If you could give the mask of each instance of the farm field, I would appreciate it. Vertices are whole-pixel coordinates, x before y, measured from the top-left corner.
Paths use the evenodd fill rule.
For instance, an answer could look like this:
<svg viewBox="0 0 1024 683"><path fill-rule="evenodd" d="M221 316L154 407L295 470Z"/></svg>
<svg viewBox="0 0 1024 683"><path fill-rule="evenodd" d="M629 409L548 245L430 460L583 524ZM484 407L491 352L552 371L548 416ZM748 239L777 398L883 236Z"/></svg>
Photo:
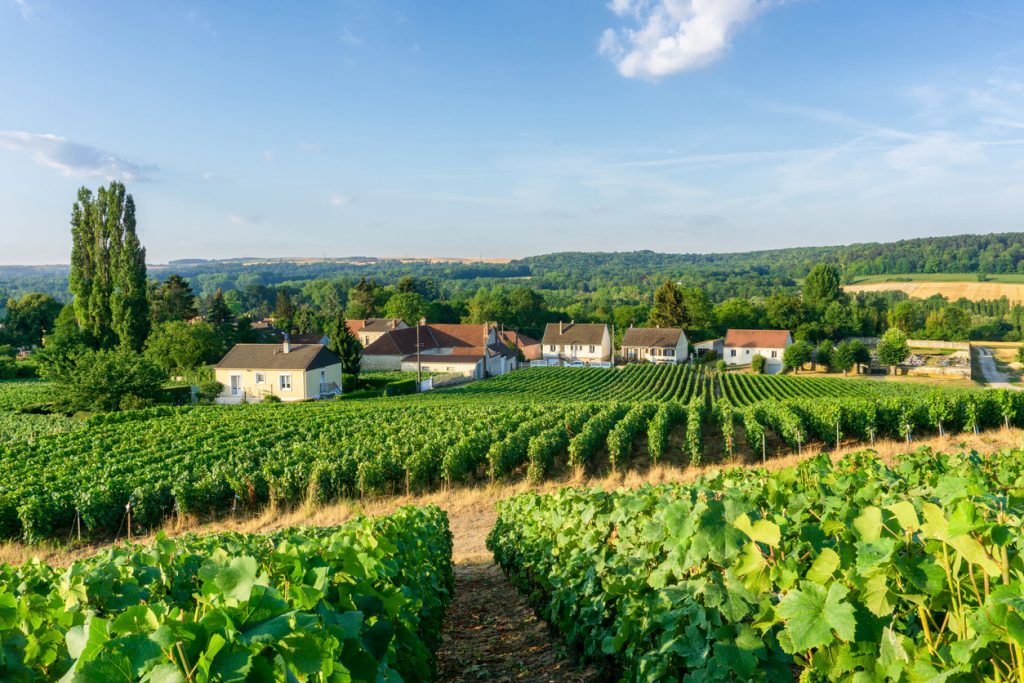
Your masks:
<svg viewBox="0 0 1024 683"><path fill-rule="evenodd" d="M921 273L864 275L853 277L851 284L855 285L899 281L932 282L974 282L978 280L977 273L958 273L945 272L941 273ZM986 281L1001 283L1011 283L1024 284L1024 273L991 273L986 275Z"/></svg>
<svg viewBox="0 0 1024 683"><path fill-rule="evenodd" d="M1024 452L946 455L923 449L889 466L864 452L834 462L824 455L775 471L736 468L699 477L694 483L610 490L568 488L548 494L526 493L498 503L498 520L486 543L510 579L585 660L622 680L812 680L1020 680L1024 597L1019 579L1024 572L1024 542L1018 532L1024 519L1019 487L1024 475Z"/></svg>
<svg viewBox="0 0 1024 683"><path fill-rule="evenodd" d="M843 286L843 290L853 293L859 292L898 291L906 292L911 298L923 299L939 294L953 302L963 297L972 301L995 300L1005 296L1011 304L1024 303L1024 280L1016 282L1006 282L990 281L982 282L968 279L960 281L893 281L858 283Z"/></svg>
<svg viewBox="0 0 1024 683"><path fill-rule="evenodd" d="M444 613L452 592L451 537L446 514L436 507L402 508L388 516L355 519L336 527L291 529L264 536L229 533L156 540L148 546L118 546L59 570L39 562L0 566L0 679L7 681L52 680L113 681L315 680L422 681L432 679Z"/></svg>
<svg viewBox="0 0 1024 683"><path fill-rule="evenodd" d="M456 390L400 398L266 405L167 407L91 417L74 431L0 443L0 464L7 476L0 480L0 538L34 542L73 535L100 539L118 534L129 523L125 508L130 502L131 524L137 530L157 528L168 519L257 511L268 504L286 508L299 504L434 490L459 485L525 477L534 482L576 471L599 473L666 463L691 465L737 458L755 460L801 450L813 442L828 446L887 438L911 439L937 432L961 432L1024 424L1024 395L1007 391L926 389L923 385L808 377L711 376L689 367L633 366L617 370L550 368L524 370Z"/></svg>

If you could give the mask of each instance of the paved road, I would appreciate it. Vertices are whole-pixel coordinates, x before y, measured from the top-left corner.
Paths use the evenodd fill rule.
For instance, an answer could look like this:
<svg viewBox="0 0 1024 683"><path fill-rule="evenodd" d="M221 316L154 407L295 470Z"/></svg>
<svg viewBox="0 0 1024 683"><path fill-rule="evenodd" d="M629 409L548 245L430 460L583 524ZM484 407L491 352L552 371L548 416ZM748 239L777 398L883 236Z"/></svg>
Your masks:
<svg viewBox="0 0 1024 683"><path fill-rule="evenodd" d="M986 347L978 346L976 348L978 356L979 368L986 383L992 388L1005 388L1019 390L1023 388L1019 386L1010 384L1007 375L999 371L996 365L994 356L991 349Z"/></svg>

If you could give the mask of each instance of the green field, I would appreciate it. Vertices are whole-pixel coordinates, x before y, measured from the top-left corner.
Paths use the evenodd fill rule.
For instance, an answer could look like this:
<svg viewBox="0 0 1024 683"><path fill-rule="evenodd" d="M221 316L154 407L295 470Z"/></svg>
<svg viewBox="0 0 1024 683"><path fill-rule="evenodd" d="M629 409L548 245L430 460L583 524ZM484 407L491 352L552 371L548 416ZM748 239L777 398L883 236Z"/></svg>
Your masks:
<svg viewBox="0 0 1024 683"><path fill-rule="evenodd" d="M919 282L978 282L977 273L912 273L908 274L890 274L855 276L849 284L861 284L908 281ZM1024 273L994 273L986 275L986 281L1013 284L1024 284Z"/></svg>
<svg viewBox="0 0 1024 683"><path fill-rule="evenodd" d="M1024 539L1019 532L1024 520L1024 451L1010 451L986 457L975 454L949 456L922 450L889 467L869 454L854 454L834 464L825 455L777 472L737 469L709 474L692 483L613 491L566 489L547 495L528 493L498 503L499 518L487 544L512 581L582 657L622 681L702 680L707 681L1019 681L1024 668Z"/></svg>
<svg viewBox="0 0 1024 683"><path fill-rule="evenodd" d="M292 529L268 536L228 533L170 539L159 537L151 546L119 546L63 569L33 562L20 566L0 566L0 681L254 681L431 681L443 618L453 590L452 541L446 514L435 507L400 509L393 515L371 519L358 518L338 527Z"/></svg>
<svg viewBox="0 0 1024 683"><path fill-rule="evenodd" d="M851 379L800 377L711 376L684 366L633 365L623 369L540 368L523 370L456 390L385 399L229 406L160 407L91 417L72 431L7 439L0 447L0 538L32 540L67 537L73 527L92 537L109 537L123 530L125 504L132 503L134 525L140 530L156 527L172 515L212 516L234 510L258 510L269 503L285 507L362 496L428 491L444 486L526 476L535 481L575 469L596 473L666 462L684 466L722 457L755 458L802 449L806 445L858 441L994 428L1007 424L1024 425L1024 395L1008 391L927 389L924 385Z"/></svg>

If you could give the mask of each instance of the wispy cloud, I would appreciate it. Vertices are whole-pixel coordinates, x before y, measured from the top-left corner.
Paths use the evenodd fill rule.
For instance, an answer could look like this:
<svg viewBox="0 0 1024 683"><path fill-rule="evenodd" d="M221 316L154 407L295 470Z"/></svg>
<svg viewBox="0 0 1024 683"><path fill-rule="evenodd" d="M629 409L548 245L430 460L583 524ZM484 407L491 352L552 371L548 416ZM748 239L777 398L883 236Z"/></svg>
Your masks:
<svg viewBox="0 0 1024 683"><path fill-rule="evenodd" d="M335 207L342 207L346 206L352 202L350 198L342 194L338 193L332 193L329 198L330 204Z"/></svg>
<svg viewBox="0 0 1024 683"><path fill-rule="evenodd" d="M27 154L36 163L42 166L56 169L68 176L89 177L100 177L110 180L137 181L146 181L151 179L159 169L154 165L144 165L126 160L114 154L86 145L73 142L64 137L52 134L40 134L23 131L0 131L0 147L14 152Z"/></svg>
<svg viewBox="0 0 1024 683"><path fill-rule="evenodd" d="M245 215L231 212L227 214L227 217L230 222L236 225L253 225L262 222L264 216L256 214Z"/></svg>
<svg viewBox="0 0 1024 683"><path fill-rule="evenodd" d="M14 0L14 4L18 7L20 13L23 20L28 21L33 17L35 10L34 6L30 4L27 0Z"/></svg>
<svg viewBox="0 0 1024 683"><path fill-rule="evenodd" d="M345 25L343 28L339 37L340 41L344 44L350 46L357 46L362 44L362 39L355 35L349 26Z"/></svg>
<svg viewBox="0 0 1024 683"><path fill-rule="evenodd" d="M657 78L704 67L720 58L728 50L733 34L767 9L781 4L781 0L611 0L608 6L617 16L637 22L638 28L605 29L599 44L599 51L613 61L622 75L631 78Z"/></svg>
<svg viewBox="0 0 1024 683"><path fill-rule="evenodd" d="M264 161L268 162L272 162L274 160L275 156L273 151L269 149L265 149L262 154Z"/></svg>

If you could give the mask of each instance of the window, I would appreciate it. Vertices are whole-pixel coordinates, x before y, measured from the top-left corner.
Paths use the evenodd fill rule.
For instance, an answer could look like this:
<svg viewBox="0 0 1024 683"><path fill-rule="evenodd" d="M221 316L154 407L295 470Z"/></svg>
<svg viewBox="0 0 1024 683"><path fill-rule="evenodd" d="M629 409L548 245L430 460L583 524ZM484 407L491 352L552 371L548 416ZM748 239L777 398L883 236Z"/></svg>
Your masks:
<svg viewBox="0 0 1024 683"><path fill-rule="evenodd" d="M737 355L735 349L731 349L730 351L730 355L731 357L735 357Z"/></svg>
<svg viewBox="0 0 1024 683"><path fill-rule="evenodd" d="M292 387L291 382L291 374L283 374L279 376L279 386L280 390L285 391L290 391Z"/></svg>
<svg viewBox="0 0 1024 683"><path fill-rule="evenodd" d="M745 352L746 355L749 355L750 354L750 350L748 349L746 349Z"/></svg>
<svg viewBox="0 0 1024 683"><path fill-rule="evenodd" d="M674 349L664 349L663 351L663 355L667 357L672 357L676 354Z"/></svg>
<svg viewBox="0 0 1024 683"><path fill-rule="evenodd" d="M555 352L556 350L556 345L549 345L549 351L551 352Z"/></svg>
<svg viewBox="0 0 1024 683"><path fill-rule="evenodd" d="M255 375L255 380L256 384L265 384L266 380L265 373L257 372Z"/></svg>
<svg viewBox="0 0 1024 683"><path fill-rule="evenodd" d="M771 358L777 358L777 350L772 350L771 353Z"/></svg>
<svg viewBox="0 0 1024 683"><path fill-rule="evenodd" d="M595 351L595 345L590 345L589 347L589 351L590 353L594 353Z"/></svg>

